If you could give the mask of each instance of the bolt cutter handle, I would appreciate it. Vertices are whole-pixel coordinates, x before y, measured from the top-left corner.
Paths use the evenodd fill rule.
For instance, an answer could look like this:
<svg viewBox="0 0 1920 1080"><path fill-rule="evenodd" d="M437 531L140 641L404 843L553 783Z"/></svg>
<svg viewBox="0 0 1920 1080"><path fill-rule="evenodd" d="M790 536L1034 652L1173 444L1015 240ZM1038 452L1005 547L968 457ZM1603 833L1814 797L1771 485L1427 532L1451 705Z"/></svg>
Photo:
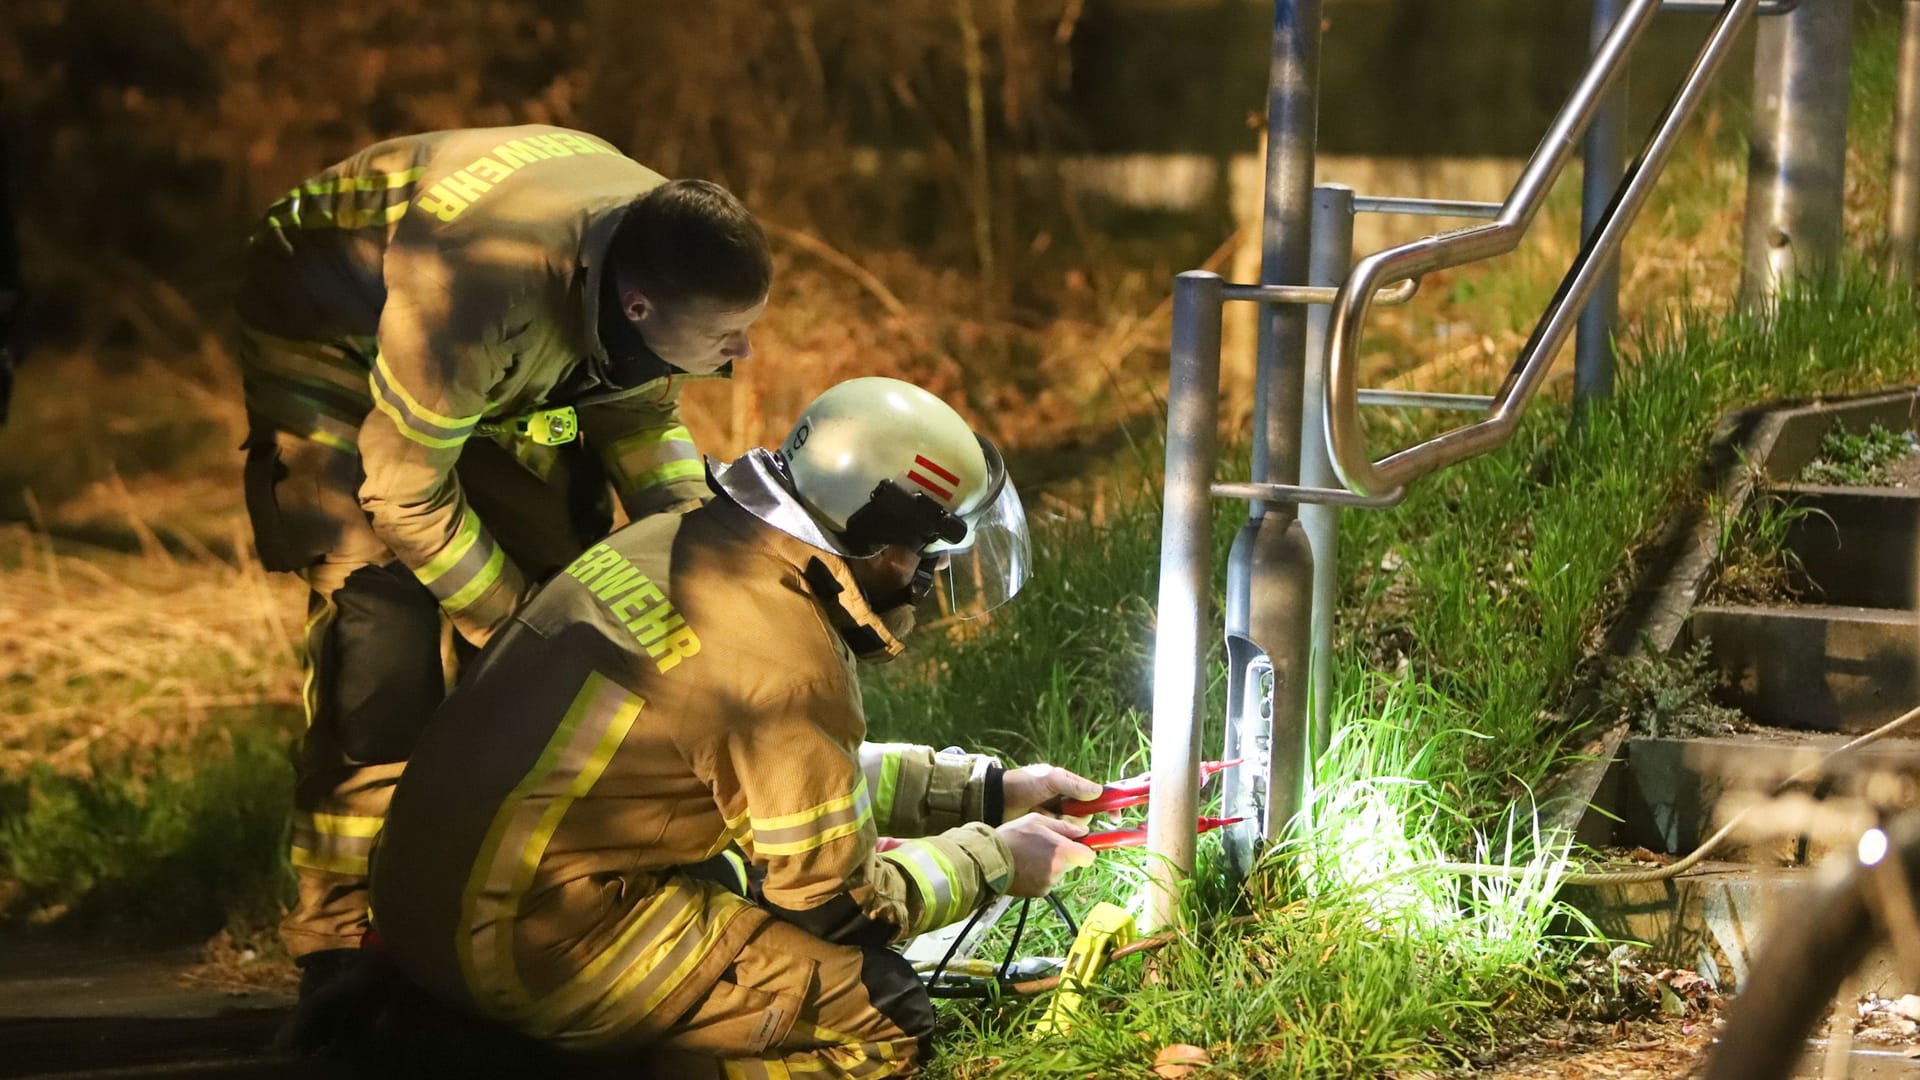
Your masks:
<svg viewBox="0 0 1920 1080"><path fill-rule="evenodd" d="M1151 772L1139 776L1116 781L1105 786L1101 795L1085 800L1062 800L1058 806L1058 811L1065 816L1083 817L1146 803L1151 799ZM1203 762L1199 770L1202 783L1216 773L1241 764L1242 758L1223 761Z"/></svg>
<svg viewBox="0 0 1920 1080"><path fill-rule="evenodd" d="M1147 840L1147 830L1144 826L1091 833L1078 841L1096 851L1143 846ZM1202 816L1197 819L1197 833L1204 833L1245 820L1242 816L1226 818Z"/></svg>

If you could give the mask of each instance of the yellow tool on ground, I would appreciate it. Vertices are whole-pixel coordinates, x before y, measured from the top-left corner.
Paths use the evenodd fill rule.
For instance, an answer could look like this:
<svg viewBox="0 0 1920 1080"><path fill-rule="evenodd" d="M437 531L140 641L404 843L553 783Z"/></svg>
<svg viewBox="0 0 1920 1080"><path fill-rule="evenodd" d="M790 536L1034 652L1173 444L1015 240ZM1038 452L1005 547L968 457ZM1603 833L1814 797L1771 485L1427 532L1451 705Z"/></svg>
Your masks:
<svg viewBox="0 0 1920 1080"><path fill-rule="evenodd" d="M1079 932L1066 958L1059 988L1033 1032L1033 1038L1069 1033L1082 1003L1085 990L1105 967L1115 949L1132 941L1135 936L1135 920L1124 908L1102 901L1083 919Z"/></svg>

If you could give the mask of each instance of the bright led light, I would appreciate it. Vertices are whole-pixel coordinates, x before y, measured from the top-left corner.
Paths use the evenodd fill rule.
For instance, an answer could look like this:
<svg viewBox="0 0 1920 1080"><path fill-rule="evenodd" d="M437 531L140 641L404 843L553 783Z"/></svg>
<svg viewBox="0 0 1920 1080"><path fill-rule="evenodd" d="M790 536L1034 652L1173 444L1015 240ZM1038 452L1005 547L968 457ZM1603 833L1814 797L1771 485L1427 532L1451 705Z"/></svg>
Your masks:
<svg viewBox="0 0 1920 1080"><path fill-rule="evenodd" d="M1870 828L1860 838L1858 845L1858 861L1865 866L1877 865L1887 854L1889 847L1888 836L1880 828Z"/></svg>

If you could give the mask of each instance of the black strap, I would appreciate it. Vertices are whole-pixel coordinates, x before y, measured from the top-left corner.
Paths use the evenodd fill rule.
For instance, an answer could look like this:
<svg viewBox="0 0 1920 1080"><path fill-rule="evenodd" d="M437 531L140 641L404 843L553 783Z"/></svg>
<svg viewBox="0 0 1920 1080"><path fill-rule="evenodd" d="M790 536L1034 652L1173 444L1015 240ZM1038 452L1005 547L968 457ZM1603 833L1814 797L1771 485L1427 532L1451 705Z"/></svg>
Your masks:
<svg viewBox="0 0 1920 1080"><path fill-rule="evenodd" d="M850 648L860 655L869 655L885 651L885 643L875 630L855 619L839 599L845 588L819 558L812 558L803 572L804 578L817 599L829 609L830 621Z"/></svg>

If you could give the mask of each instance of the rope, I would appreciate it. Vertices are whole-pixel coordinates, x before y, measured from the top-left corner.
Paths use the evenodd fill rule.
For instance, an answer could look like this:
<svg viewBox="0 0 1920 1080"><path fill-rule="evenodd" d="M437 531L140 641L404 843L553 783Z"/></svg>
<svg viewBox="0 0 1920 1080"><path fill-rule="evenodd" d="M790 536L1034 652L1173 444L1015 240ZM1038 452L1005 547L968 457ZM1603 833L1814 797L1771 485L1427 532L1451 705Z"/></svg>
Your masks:
<svg viewBox="0 0 1920 1080"><path fill-rule="evenodd" d="M1741 810L1686 856L1667 866L1647 871L1569 873L1560 878L1561 884L1590 885L1654 883L1670 879L1686 872L1705 860L1759 804L1753 804ZM1915 708L1874 730L1850 741L1805 766L1774 786L1768 794L1776 796L1822 772L1841 756L1877 741L1920 718L1920 708ZM1474 863L1443 862L1412 868L1412 872L1428 871L1486 877L1521 877L1530 872L1527 868Z"/></svg>

